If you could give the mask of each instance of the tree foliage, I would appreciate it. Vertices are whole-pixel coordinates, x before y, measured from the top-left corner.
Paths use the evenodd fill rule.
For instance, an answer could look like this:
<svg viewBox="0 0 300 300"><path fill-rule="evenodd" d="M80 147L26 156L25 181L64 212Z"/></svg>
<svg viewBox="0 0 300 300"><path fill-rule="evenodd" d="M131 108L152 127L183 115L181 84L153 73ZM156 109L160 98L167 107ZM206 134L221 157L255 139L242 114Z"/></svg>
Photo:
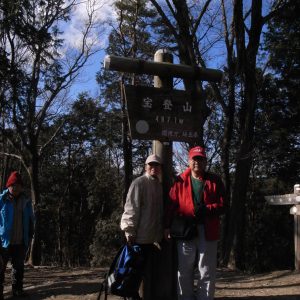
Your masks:
<svg viewBox="0 0 300 300"><path fill-rule="evenodd" d="M0 130L5 142L11 147L9 152L2 151L1 155L18 158L30 177L31 195L36 211L36 233L33 242L33 252L32 259L34 263L39 264L41 259L41 252L40 237L42 233L40 229L40 210L41 200L39 182L39 165L46 149L59 130L60 126L50 127L53 131L43 143L40 137L48 122L53 121L53 116L63 101L65 92L89 57L94 53L95 49L89 38L93 22L94 10L89 10L89 18L83 31L81 49L73 56L73 60L62 55L61 48L63 44L58 27L59 22L69 21L72 10L77 6L77 1L37 1L33 0L23 1L10 1L2 0L0 4L1 19L0 30L1 39L0 43L1 59L5 62L1 67L1 91Z"/></svg>

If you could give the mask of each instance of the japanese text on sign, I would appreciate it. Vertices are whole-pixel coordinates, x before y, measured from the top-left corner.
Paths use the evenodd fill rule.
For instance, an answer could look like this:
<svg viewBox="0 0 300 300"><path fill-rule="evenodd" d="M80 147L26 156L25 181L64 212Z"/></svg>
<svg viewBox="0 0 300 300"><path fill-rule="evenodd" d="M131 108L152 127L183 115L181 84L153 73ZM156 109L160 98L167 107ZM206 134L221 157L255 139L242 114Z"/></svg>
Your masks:
<svg viewBox="0 0 300 300"><path fill-rule="evenodd" d="M145 139L158 139L164 141L174 140L179 141L194 142L200 138L201 118L201 113L198 106L191 100L191 95L184 91L174 90L165 90L156 88L137 86L125 86L125 92L128 110L129 122L132 138Z"/></svg>

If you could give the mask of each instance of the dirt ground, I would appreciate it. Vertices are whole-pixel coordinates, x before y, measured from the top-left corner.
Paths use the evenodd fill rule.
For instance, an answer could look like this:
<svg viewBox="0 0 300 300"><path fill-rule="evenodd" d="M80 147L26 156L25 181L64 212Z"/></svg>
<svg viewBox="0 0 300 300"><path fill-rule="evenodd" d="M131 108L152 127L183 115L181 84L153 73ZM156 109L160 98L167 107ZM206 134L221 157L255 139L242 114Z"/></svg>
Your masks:
<svg viewBox="0 0 300 300"><path fill-rule="evenodd" d="M36 267L34 268L26 267L24 285L25 291L30 295L26 299L37 300L41 299L66 300L80 299L87 300L96 300L97 296L103 276L106 270L102 268L84 269L85 268L66 269L54 267ZM216 290L216 300L296 300L300 300L300 273L288 270L284 271L277 271L269 273L250 275L239 273L226 269L222 270L218 270ZM10 279L9 268L6 275L5 299L14 299L11 294L9 283ZM120 299L119 297L109 296L108 300L116 300Z"/></svg>

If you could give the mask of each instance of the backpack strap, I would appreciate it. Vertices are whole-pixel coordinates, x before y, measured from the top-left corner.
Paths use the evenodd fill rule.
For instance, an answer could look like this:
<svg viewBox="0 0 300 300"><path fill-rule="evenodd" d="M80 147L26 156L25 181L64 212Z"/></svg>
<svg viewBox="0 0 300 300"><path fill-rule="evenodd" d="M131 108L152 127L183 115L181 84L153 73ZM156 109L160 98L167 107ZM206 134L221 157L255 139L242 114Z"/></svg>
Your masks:
<svg viewBox="0 0 300 300"><path fill-rule="evenodd" d="M107 276L107 277L112 273L115 268L117 262L119 258L121 253L126 245L126 244L122 246L121 246L118 251L114 258L114 259L111 265L110 266Z"/></svg>
<svg viewBox="0 0 300 300"><path fill-rule="evenodd" d="M100 290L98 294L97 300L100 300L101 298L102 293L104 292L104 300L107 300L108 292L108 276L112 273L115 268L117 262L119 258L121 253L126 245L126 244L122 246L121 246L118 251L114 258L114 259L109 269L108 273L106 273L105 277L106 278L102 281ZM124 300L127 300L127 298L124 298Z"/></svg>

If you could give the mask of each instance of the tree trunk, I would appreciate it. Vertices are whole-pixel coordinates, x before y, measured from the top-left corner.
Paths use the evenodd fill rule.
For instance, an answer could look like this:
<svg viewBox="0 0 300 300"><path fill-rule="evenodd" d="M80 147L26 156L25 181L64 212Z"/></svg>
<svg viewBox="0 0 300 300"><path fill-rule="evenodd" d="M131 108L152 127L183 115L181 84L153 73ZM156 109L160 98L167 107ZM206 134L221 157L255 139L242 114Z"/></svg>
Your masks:
<svg viewBox="0 0 300 300"><path fill-rule="evenodd" d="M245 216L245 209L249 176L252 162L252 145L254 132L255 118L255 112L257 101L256 74L256 60L263 22L262 13L262 0L252 1L251 18L251 27L248 33L249 37L248 43L246 46L245 31L246 25L244 24L243 5L243 0L235 0L233 9L234 13L234 26L236 41L236 47L238 63L238 68L244 88L244 93L242 96L242 103L239 115L240 136L239 137L239 149L236 159L236 170L234 178L234 183L230 213L230 218L226 240L223 263L227 265L232 253L231 251L234 250L235 264L237 268L243 269L244 265L244 253L243 249L244 237L243 224ZM233 250L233 242L235 244Z"/></svg>
<svg viewBox="0 0 300 300"><path fill-rule="evenodd" d="M237 158L236 159L236 170L234 178L234 183L231 207L230 212L230 221L225 250L224 263L228 264L234 240L235 242L235 263L237 268L243 268L244 254L243 248L244 238L243 226L245 209L249 176L252 163L252 146L254 131L254 123L255 111L257 100L257 95L255 73L255 67L252 70L248 69L245 73L245 98L240 116L241 131L240 136L240 146Z"/></svg>
<svg viewBox="0 0 300 300"><path fill-rule="evenodd" d="M228 79L228 102L227 106L221 102L222 107L223 105L224 117L224 130L223 137L221 143L221 166L224 180L225 188L225 199L226 207L229 208L231 205L230 201L231 199L231 194L232 186L230 170L230 152L233 133L235 116L235 111L236 99L235 92L237 79L236 81L236 67L235 60L236 62L235 54L233 50L233 39L230 37L226 22L224 22L225 38L227 53ZM221 262L223 265L223 261L226 247L226 239L229 229L230 213L228 208L223 219L222 233L221 254ZM224 20L228 19L227 18L224 6L223 15ZM234 36L234 32L231 32L231 35Z"/></svg>
<svg viewBox="0 0 300 300"><path fill-rule="evenodd" d="M40 224L40 201L39 178L39 158L37 154L32 156L31 165L29 169L29 173L31 182L31 196L33 204L35 215L35 228L34 237L32 241L30 254L29 261L32 265L41 265L41 244L40 237L41 239Z"/></svg>
<svg viewBox="0 0 300 300"><path fill-rule="evenodd" d="M173 1L176 8L176 19L178 23L178 27L179 33L177 36L177 40L180 60L181 63L192 66L198 66L194 47L194 37L191 35L190 30L189 12L188 7L186 1ZM184 85L186 91L190 91L192 96L192 106L200 106L200 110L202 114L199 118L199 122L200 134L199 140L196 144L200 145L204 145L203 136L203 127L206 119L208 115L208 110L203 92L202 82L199 80L190 80L184 79Z"/></svg>
<svg viewBox="0 0 300 300"><path fill-rule="evenodd" d="M133 172L132 163L132 142L129 135L129 129L127 116L128 114L126 107L124 91L123 82L123 78L120 82L121 97L122 107L122 138L123 142L122 144L123 148L124 166L124 181L123 200L122 205L124 205L126 201L126 198L128 190L132 181Z"/></svg>
<svg viewBox="0 0 300 300"><path fill-rule="evenodd" d="M1 177L0 188L1 192L5 187L6 189L6 180L9 174L8 175L9 163L9 157L5 156L4 157L3 161L2 159L1 170L1 174L0 178Z"/></svg>
<svg viewBox="0 0 300 300"><path fill-rule="evenodd" d="M235 106L235 80L233 74L229 75L229 98L227 110L225 113L225 121L224 132L222 141L221 146L222 151L221 152L221 166L224 180L225 188L225 197L226 207L229 208L230 206L231 192L232 186L231 186L230 163L230 149L233 131L234 120ZM221 244L222 248L221 250L222 254L222 264L225 262L223 262L226 246L226 238L228 234L229 230L230 214L229 210L227 209L223 220L222 235L223 239Z"/></svg>

